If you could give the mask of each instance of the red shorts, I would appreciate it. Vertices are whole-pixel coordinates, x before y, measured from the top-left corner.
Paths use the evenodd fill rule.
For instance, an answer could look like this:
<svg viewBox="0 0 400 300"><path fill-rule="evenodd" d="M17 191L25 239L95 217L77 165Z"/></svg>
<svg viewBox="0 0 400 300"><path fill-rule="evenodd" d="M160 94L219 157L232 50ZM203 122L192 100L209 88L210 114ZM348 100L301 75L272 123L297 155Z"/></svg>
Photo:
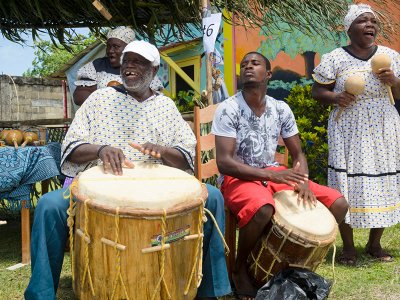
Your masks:
<svg viewBox="0 0 400 300"><path fill-rule="evenodd" d="M268 181L268 185L264 186L261 181L247 181L228 176L225 175L223 183L221 187L221 191L224 197L226 206L238 217L238 225L240 228L246 225L253 217L258 210L264 205L269 204L275 208L275 203L272 197L274 193L284 190L293 190L294 188L286 184L281 184ZM309 185L310 190L314 193L317 199L328 208L339 198L344 197L337 190L318 184L310 180ZM279 167L269 167L265 169L280 171L288 168L281 166Z"/></svg>

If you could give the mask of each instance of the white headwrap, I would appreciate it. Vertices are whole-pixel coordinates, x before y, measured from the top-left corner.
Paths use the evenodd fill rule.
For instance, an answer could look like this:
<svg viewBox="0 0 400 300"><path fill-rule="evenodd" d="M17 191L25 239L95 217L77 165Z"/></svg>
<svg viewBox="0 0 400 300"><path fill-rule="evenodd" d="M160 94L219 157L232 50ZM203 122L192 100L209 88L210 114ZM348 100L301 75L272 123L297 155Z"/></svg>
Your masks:
<svg viewBox="0 0 400 300"><path fill-rule="evenodd" d="M345 17L344 20L345 31L347 32L354 21L354 20L362 14L368 12L373 14L376 16L375 14L369 5L365 4L351 4L353 5L349 5L349 9L348 12Z"/></svg>
<svg viewBox="0 0 400 300"><path fill-rule="evenodd" d="M107 35L107 39L114 38L116 38L128 44L133 41L135 40L135 33L131 28L123 26L121 26L109 31Z"/></svg>

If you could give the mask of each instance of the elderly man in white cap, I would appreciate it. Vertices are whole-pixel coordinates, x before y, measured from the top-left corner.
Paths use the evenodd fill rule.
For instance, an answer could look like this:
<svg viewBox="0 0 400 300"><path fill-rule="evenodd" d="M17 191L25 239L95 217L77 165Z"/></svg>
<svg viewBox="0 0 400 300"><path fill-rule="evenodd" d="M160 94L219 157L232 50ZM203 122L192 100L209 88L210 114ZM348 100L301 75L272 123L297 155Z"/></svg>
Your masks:
<svg viewBox="0 0 400 300"><path fill-rule="evenodd" d="M348 12L344 19L344 27L350 39L349 45L334 50L322 56L321 62L314 71L313 97L325 104L333 105L328 124L328 145L329 149L328 168L328 185L340 191L348 201L350 207L345 219L339 226L343 242L343 251L337 260L346 265L356 265L357 255L353 239L353 228L370 228L369 238L364 250L373 258L383 262L393 261L393 256L382 248L381 239L385 228L400 223L400 175L399 170L400 156L395 154L400 152L400 118L394 106L390 102L387 88L389 85L395 99L400 99L400 55L392 49L376 44L376 39L379 29L377 16L370 6L365 4L354 4L349 6ZM356 96L347 92L345 88L346 82L350 76L364 82L363 92ZM386 56L391 60L391 66L379 69L377 73L372 72L371 63L376 55Z"/></svg>
<svg viewBox="0 0 400 300"><path fill-rule="evenodd" d="M120 75L120 59L122 52L126 45L135 40L135 32L129 27L120 26L108 32L107 36L106 57L98 58L86 64L77 71L77 79L73 84L77 85L73 95L74 103L80 106L87 98L91 93L97 89L103 88L108 86L117 85L122 83ZM154 90L161 90L163 87L161 82L156 75L150 87Z"/></svg>
<svg viewBox="0 0 400 300"><path fill-rule="evenodd" d="M178 111L173 101L164 95L150 88L150 84L159 67L160 56L156 47L144 41L133 41L126 46L121 57L121 71L122 85L99 89L92 93L78 111L63 142L61 168L63 174L72 177L92 166L102 164L105 172L121 176L123 172L122 166L133 167L135 162L157 163L184 170L193 170L194 152L196 141L193 133ZM63 253L68 234L67 219L67 210L70 202L62 196L69 193L68 188L47 193L40 199L35 211L35 216L32 231L32 276L25 294L25 299L55 299L63 258ZM230 286L226 268L223 244L211 220L204 223L203 264L203 279L198 291L197 299L215 299L230 292ZM208 195L206 206L213 214L220 228L224 231L224 205L221 193L214 187L207 185Z"/></svg>

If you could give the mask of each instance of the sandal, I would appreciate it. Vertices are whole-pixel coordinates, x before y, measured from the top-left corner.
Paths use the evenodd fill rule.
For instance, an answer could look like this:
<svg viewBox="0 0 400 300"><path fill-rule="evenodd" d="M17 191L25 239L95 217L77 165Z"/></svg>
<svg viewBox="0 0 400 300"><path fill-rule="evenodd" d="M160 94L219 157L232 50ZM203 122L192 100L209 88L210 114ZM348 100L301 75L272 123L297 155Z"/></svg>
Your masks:
<svg viewBox="0 0 400 300"><path fill-rule="evenodd" d="M351 253L343 251L341 251L343 252L339 255L337 260L340 264L348 266L355 266L357 262L357 257L356 253Z"/></svg>
<svg viewBox="0 0 400 300"><path fill-rule="evenodd" d="M394 261L394 257L390 254L384 250L380 246L379 248L375 248L369 247L367 244L366 249L366 253L370 255L372 257L376 259L381 262L392 262Z"/></svg>

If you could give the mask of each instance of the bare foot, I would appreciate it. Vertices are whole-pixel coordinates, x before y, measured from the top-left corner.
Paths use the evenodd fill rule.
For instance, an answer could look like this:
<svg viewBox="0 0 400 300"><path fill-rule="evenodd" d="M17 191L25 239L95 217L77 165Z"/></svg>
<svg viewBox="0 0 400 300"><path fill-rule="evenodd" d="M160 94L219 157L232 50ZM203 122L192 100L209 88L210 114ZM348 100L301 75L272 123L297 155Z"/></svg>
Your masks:
<svg viewBox="0 0 400 300"><path fill-rule="evenodd" d="M254 300L255 297L257 293L257 289L253 286L245 268L243 271L240 271L236 273L232 273L232 280L234 284L235 288L235 293L238 298L242 300Z"/></svg>

